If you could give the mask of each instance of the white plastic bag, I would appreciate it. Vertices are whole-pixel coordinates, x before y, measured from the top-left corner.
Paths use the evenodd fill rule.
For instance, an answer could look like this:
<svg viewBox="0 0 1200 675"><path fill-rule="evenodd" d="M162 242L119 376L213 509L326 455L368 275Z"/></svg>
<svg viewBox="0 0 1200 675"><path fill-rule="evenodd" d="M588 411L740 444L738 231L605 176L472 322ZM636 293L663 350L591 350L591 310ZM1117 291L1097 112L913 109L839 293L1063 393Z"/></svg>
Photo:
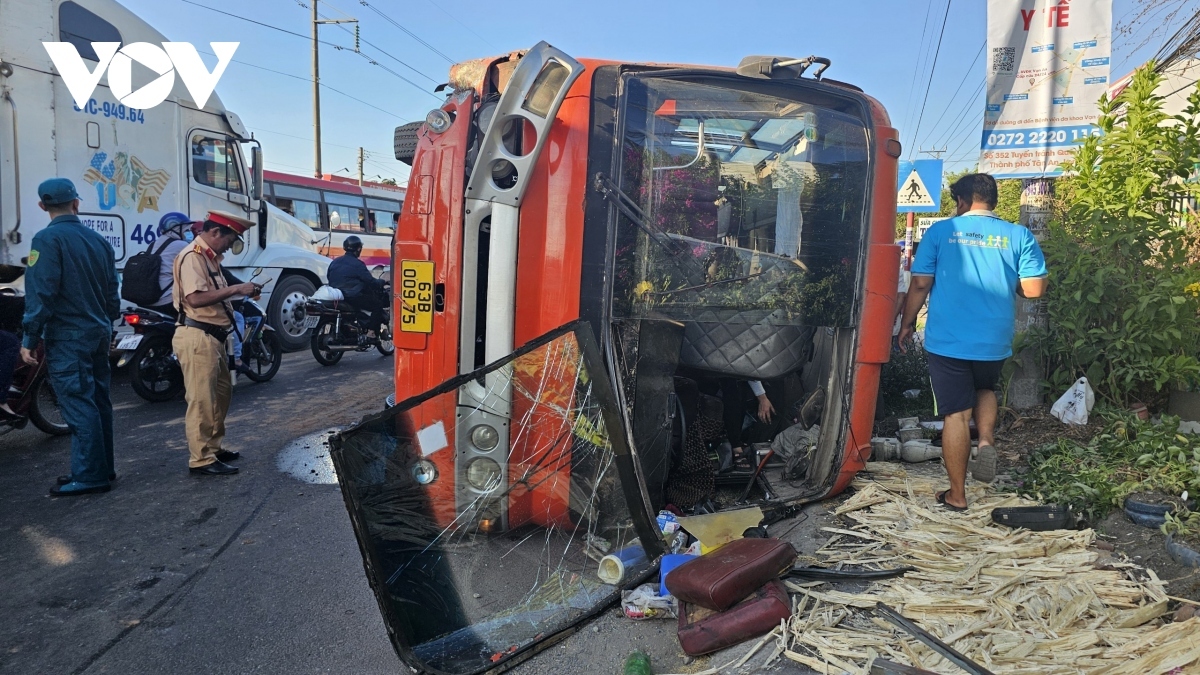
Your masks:
<svg viewBox="0 0 1200 675"><path fill-rule="evenodd" d="M636 620L661 618L668 619L677 617L676 599L672 596L658 596L658 584L643 584L630 591L622 591L622 609L627 617Z"/></svg>
<svg viewBox="0 0 1200 675"><path fill-rule="evenodd" d="M1088 414L1094 405L1095 399L1094 393L1086 377L1081 377L1055 402L1051 409L1051 413L1054 417L1067 424L1078 425L1086 425L1088 421Z"/></svg>

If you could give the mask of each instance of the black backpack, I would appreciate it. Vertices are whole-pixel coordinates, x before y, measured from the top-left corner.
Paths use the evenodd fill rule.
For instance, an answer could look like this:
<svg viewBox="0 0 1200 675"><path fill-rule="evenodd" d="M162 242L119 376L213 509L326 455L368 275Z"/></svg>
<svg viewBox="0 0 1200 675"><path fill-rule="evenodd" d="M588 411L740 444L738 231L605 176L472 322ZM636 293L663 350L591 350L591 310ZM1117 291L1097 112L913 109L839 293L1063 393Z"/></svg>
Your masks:
<svg viewBox="0 0 1200 675"><path fill-rule="evenodd" d="M123 299L138 305L145 306L157 304L165 289L160 284L160 274L162 263L161 252L176 239L166 236L165 240L156 252L151 252L152 244L144 251L133 255L126 263L122 274L121 295Z"/></svg>

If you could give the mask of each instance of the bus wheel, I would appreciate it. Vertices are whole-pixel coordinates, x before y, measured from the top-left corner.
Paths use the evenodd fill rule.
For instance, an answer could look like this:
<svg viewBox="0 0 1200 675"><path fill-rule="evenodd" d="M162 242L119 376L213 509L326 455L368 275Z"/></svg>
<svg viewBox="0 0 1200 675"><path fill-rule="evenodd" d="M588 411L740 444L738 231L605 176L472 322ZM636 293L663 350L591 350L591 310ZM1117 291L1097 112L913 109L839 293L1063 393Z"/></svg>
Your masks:
<svg viewBox="0 0 1200 675"><path fill-rule="evenodd" d="M267 314L267 321L275 330L285 351L297 351L309 346L309 331L303 325L303 306L308 297L316 291L314 285L305 277L293 274L282 278L276 285L269 302Z"/></svg>

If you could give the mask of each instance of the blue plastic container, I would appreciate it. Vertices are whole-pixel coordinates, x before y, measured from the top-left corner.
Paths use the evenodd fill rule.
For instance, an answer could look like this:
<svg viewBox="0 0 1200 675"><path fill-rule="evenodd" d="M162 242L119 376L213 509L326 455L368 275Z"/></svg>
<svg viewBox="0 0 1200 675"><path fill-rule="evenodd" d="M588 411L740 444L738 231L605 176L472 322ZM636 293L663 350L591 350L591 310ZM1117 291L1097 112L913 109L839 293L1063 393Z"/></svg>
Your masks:
<svg viewBox="0 0 1200 675"><path fill-rule="evenodd" d="M669 554L662 557L660 563L660 595L665 596L670 594L666 586L665 580L670 571L691 560L699 556L688 554Z"/></svg>

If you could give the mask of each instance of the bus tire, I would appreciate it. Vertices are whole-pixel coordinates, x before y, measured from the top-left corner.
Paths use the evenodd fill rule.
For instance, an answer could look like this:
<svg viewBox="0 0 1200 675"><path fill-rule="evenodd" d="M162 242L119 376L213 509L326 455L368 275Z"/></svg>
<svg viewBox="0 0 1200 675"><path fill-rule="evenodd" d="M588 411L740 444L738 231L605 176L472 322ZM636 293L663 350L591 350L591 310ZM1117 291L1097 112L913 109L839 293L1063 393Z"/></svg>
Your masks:
<svg viewBox="0 0 1200 675"><path fill-rule="evenodd" d="M299 351L309 346L309 330L303 327L303 307L305 302L316 290L312 282L303 276L293 274L284 277L277 283L271 295L267 313L267 322L276 332L285 351Z"/></svg>
<svg viewBox="0 0 1200 675"><path fill-rule="evenodd" d="M396 159L411 166L417 149L419 133L424 121L411 123L396 127L394 134L394 150Z"/></svg>

